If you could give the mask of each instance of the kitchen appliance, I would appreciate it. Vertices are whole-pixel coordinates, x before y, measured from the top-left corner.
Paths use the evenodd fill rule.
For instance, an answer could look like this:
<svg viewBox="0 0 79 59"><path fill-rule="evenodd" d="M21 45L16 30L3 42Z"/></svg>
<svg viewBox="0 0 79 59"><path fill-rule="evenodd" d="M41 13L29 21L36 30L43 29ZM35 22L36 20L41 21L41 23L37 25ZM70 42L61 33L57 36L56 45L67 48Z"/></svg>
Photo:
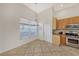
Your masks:
<svg viewBox="0 0 79 59"><path fill-rule="evenodd" d="M73 33L70 32L66 33L66 45L74 47L79 48L79 34L77 33Z"/></svg>
<svg viewBox="0 0 79 59"><path fill-rule="evenodd" d="M79 24L69 24L65 26L65 29L79 29Z"/></svg>
<svg viewBox="0 0 79 59"><path fill-rule="evenodd" d="M65 27L67 30L66 34L65 32L66 38L66 45L73 47L79 48L79 34L78 30L79 28L79 24L70 24Z"/></svg>

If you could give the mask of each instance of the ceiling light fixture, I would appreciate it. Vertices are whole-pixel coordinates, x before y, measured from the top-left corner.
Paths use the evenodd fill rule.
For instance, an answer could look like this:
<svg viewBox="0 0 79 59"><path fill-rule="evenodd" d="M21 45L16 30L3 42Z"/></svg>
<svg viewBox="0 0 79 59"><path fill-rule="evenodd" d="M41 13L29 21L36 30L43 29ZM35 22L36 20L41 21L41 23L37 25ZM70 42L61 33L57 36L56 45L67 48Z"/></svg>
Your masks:
<svg viewBox="0 0 79 59"><path fill-rule="evenodd" d="M63 7L63 4L60 4L61 7Z"/></svg>

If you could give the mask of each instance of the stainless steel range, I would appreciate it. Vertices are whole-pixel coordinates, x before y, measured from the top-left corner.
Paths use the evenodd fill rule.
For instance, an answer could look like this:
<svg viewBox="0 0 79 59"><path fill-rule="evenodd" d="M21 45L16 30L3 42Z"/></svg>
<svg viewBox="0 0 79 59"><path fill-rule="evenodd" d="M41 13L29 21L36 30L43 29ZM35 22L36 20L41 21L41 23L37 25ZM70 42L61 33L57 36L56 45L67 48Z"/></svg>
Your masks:
<svg viewBox="0 0 79 59"><path fill-rule="evenodd" d="M70 46L74 47L79 48L79 37L78 33L72 33L68 32L70 33L66 33L66 43L69 47Z"/></svg>
<svg viewBox="0 0 79 59"><path fill-rule="evenodd" d="M65 28L69 31L65 33L66 35L66 43L69 47L70 46L74 47L79 48L79 32L77 32L79 29L79 24L69 24L69 26L68 24ZM73 31L72 32L72 30L73 30Z"/></svg>

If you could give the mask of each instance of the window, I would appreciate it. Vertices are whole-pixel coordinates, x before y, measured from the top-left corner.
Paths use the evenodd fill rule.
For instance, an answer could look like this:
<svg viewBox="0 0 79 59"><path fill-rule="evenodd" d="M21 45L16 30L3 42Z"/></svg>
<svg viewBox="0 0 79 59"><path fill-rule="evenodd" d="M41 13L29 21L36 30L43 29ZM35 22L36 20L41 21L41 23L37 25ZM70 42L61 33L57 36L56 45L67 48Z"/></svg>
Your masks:
<svg viewBox="0 0 79 59"><path fill-rule="evenodd" d="M37 25L33 23L34 21L32 22L32 21L31 22L27 22L27 21L29 21L28 19L26 22L25 21L24 22L20 22L20 37L21 37L21 39L26 39L31 37L32 38L32 37L36 37L37 36ZM26 19L25 19L26 20Z"/></svg>

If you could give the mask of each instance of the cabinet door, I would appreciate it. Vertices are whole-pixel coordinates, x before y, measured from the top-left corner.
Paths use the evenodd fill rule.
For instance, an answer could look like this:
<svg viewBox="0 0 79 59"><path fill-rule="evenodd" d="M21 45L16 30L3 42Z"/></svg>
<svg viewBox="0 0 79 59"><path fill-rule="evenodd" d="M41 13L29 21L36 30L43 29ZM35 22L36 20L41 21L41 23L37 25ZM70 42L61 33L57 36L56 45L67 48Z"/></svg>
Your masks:
<svg viewBox="0 0 79 59"><path fill-rule="evenodd" d="M56 46L60 45L60 36L58 35L53 35L52 43L53 42L52 44L54 45L58 45Z"/></svg>
<svg viewBox="0 0 79 59"><path fill-rule="evenodd" d="M57 27L57 19L55 18L53 18L53 22L52 25L53 29L56 29Z"/></svg>
<svg viewBox="0 0 79 59"><path fill-rule="evenodd" d="M65 35L60 35L60 45L66 45L66 39Z"/></svg>

